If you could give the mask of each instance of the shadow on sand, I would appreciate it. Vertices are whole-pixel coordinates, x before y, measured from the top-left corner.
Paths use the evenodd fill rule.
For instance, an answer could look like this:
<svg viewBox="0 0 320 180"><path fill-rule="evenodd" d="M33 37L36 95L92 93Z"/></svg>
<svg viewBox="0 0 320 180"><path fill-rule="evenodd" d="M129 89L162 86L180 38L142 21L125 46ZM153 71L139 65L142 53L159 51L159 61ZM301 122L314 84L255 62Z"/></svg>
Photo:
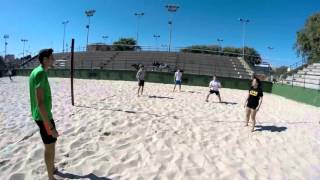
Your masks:
<svg viewBox="0 0 320 180"><path fill-rule="evenodd" d="M161 117L161 115L151 113L145 112L134 111L130 110L117 109L113 108L115 109L109 108L104 108L92 107L84 105L75 105L75 107L84 108L99 110L111 111L122 112L132 114L146 114L158 117Z"/></svg>
<svg viewBox="0 0 320 180"><path fill-rule="evenodd" d="M69 173L65 173L58 171L54 174L56 175L63 178L72 179L82 179L97 180L112 180L109 178L103 177L99 177L92 173L89 173L91 174L80 176L82 175L77 175Z"/></svg>
<svg viewBox="0 0 320 180"><path fill-rule="evenodd" d="M235 105L239 103L233 102L229 102L223 101L221 102L214 102L212 103L217 103L229 105Z"/></svg>
<svg viewBox="0 0 320 180"><path fill-rule="evenodd" d="M287 130L287 127L282 127L272 126L268 126L256 125L256 128L259 128L254 131L264 131L277 132L281 132Z"/></svg>
<svg viewBox="0 0 320 180"><path fill-rule="evenodd" d="M149 98L153 98L166 99L175 99L171 97L157 96L149 96Z"/></svg>

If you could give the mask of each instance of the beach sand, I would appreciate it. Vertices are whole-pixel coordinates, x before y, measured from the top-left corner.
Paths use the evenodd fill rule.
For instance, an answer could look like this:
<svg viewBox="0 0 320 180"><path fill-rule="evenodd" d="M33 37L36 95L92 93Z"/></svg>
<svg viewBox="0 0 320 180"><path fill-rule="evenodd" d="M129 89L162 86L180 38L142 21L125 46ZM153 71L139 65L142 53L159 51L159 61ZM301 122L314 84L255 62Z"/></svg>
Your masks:
<svg viewBox="0 0 320 180"><path fill-rule="evenodd" d="M245 111L243 104L248 92L243 90L221 89L222 100L226 102L219 104L216 96L212 95L208 103L204 102L208 91L207 87L182 86L183 93L172 93L173 85L150 83L146 82L144 95L140 99L136 96L137 82L97 80L75 80L75 106L71 107L70 88L70 79L60 78L49 78L53 96L53 115L60 135L56 147L56 165L59 170L58 179L77 179L148 180L152 179L185 180L193 179L198 180L222 180L253 179L262 180L266 179L275 180L311 180L320 179L320 108L300 103L275 95L265 93L262 106L257 116L257 132L251 133L251 127L244 127L244 119ZM15 180L25 179L29 180L46 179L47 175L43 157L44 148L36 125L31 118L29 100L28 77L15 77L12 84L8 78L0 78L0 180L10 179Z"/></svg>

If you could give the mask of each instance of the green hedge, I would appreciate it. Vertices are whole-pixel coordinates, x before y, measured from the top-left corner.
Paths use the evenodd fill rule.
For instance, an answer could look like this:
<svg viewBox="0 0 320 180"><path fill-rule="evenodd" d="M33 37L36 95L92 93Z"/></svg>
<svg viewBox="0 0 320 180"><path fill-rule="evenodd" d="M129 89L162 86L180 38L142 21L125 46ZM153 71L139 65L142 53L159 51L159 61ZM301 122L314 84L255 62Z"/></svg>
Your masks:
<svg viewBox="0 0 320 180"><path fill-rule="evenodd" d="M81 69L77 69L74 73L75 78L88 79L98 79L117 80L132 81L136 81L136 71L120 70L98 70L100 69L93 70ZM245 90L249 89L250 85L250 81L247 79L241 79L222 77L218 77L223 87L228 88ZM185 85L203 86L207 87L212 78L211 76L201 75L184 74L182 80ZM152 82L169 84L173 84L173 73L161 72L147 72L145 77L147 82ZM69 77L70 71L62 69L50 69L48 73L50 77ZM272 92L272 82L263 82L263 88L265 92ZM17 75L25 76L30 74L31 70L21 69L17 71Z"/></svg>
<svg viewBox="0 0 320 180"><path fill-rule="evenodd" d="M315 106L320 107L320 92L319 90L309 89L306 88L287 85L278 84L274 84L273 86L272 93L275 94L300 102L301 102Z"/></svg>

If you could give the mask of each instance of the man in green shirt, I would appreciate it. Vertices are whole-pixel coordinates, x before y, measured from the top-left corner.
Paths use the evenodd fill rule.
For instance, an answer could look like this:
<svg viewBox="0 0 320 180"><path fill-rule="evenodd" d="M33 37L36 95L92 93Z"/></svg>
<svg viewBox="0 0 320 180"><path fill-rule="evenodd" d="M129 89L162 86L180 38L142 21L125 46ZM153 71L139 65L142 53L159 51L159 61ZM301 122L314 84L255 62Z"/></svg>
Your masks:
<svg viewBox="0 0 320 180"><path fill-rule="evenodd" d="M30 75L29 79L30 101L31 107L32 117L36 123L39 127L42 140L45 146L44 158L47 169L48 175L49 180L55 179L53 175L55 170L54 166L55 150L55 142L57 141L58 133L56 129L52 114L52 102L51 91L48 79L47 72L49 67L53 65L54 62L53 51L52 49L44 49L39 52L38 59L39 57L40 65L33 70Z"/></svg>

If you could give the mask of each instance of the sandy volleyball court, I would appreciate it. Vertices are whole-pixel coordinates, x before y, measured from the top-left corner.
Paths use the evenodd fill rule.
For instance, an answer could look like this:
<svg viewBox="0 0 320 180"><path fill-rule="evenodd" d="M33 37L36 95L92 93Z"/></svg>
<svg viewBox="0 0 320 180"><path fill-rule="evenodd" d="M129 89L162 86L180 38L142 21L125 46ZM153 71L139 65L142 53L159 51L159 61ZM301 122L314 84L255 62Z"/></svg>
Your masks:
<svg viewBox="0 0 320 180"><path fill-rule="evenodd" d="M262 107L257 116L257 131L251 134L250 127L244 127L244 113L243 102L247 95L247 91L229 89L221 89L222 100L226 102L222 104L217 103L217 97L211 95L209 104L204 101L209 88L190 86L183 86L183 93L172 93L173 85L158 84L146 82L145 95L141 98L136 97L137 82L94 80L75 80L75 107L71 107L70 98L69 79L57 78L49 78L53 95L53 113L57 128L61 135L57 143L56 164L60 171L60 179L122 179L139 180L160 179L177 180L181 179L210 180L220 179L233 180L241 179L300 180L313 180L320 179L320 109L315 107L292 101L278 96L265 93ZM6 78L0 78L0 179L47 179L43 156L43 145L35 123L31 120L29 100L28 77L15 77L13 84Z"/></svg>

